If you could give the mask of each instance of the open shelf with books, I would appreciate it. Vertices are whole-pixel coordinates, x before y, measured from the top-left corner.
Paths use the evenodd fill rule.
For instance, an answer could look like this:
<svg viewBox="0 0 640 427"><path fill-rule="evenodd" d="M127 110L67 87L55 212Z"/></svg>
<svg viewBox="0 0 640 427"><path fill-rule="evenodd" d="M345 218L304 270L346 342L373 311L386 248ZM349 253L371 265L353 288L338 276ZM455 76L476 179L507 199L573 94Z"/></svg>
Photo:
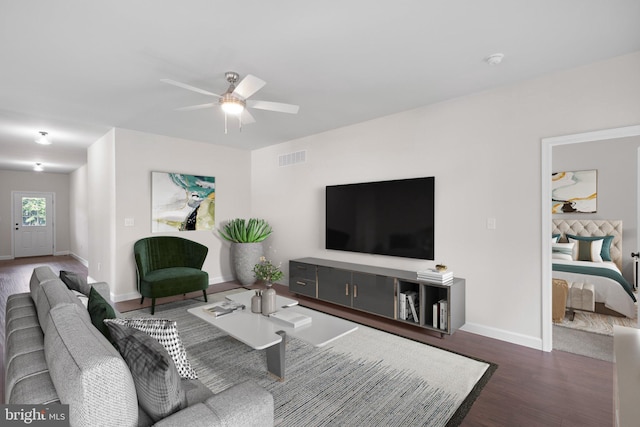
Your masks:
<svg viewBox="0 0 640 427"><path fill-rule="evenodd" d="M424 317L420 310L421 306L420 301L420 284L418 283L403 281L398 281L397 316L396 319L404 321L414 324L423 325L425 321L421 321Z"/></svg>

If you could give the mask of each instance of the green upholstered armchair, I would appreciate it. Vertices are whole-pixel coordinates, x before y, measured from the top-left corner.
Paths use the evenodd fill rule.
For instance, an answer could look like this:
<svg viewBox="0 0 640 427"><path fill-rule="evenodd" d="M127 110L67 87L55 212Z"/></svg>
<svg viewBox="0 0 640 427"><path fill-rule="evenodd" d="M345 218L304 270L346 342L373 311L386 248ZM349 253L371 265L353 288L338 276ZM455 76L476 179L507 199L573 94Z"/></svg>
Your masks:
<svg viewBox="0 0 640 427"><path fill-rule="evenodd" d="M137 269L137 284L138 290L142 296L141 305L146 296L152 299L151 314L154 315L156 298L178 295L202 289L206 303L207 299L206 289L209 285L208 273L201 270L209 249L202 244L179 237L165 236L159 236L139 239L134 245L134 252Z"/></svg>

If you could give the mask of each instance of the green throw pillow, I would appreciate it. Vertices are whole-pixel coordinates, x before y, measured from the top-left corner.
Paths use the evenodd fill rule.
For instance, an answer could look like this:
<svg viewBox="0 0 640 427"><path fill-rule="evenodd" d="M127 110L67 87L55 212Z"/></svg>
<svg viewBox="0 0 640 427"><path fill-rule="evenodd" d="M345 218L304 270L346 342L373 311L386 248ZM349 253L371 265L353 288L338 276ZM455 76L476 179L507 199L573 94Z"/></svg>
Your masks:
<svg viewBox="0 0 640 427"><path fill-rule="evenodd" d="M92 323L105 337L111 341L111 338L108 327L104 323L104 319L111 319L116 317L114 309L92 286L89 293L88 305L87 307Z"/></svg>

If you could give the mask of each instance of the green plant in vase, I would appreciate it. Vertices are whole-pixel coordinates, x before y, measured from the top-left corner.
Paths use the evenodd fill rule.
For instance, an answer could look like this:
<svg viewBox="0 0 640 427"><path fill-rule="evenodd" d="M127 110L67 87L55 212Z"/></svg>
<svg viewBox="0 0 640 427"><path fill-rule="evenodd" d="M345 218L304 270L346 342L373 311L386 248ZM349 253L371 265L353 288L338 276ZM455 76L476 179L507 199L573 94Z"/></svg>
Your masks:
<svg viewBox="0 0 640 427"><path fill-rule="evenodd" d="M238 218L232 220L225 224L219 231L222 238L231 242L231 256L237 280L244 286L251 286L256 280L251 268L257 263L264 253L262 245L263 241L272 234L272 229L268 222L263 219L252 218L248 220Z"/></svg>
<svg viewBox="0 0 640 427"><path fill-rule="evenodd" d="M281 265L276 266L269 260L262 256L260 258L260 262L253 267L253 272L256 278L264 281L267 286L271 286L275 282L281 279L284 275L280 269Z"/></svg>

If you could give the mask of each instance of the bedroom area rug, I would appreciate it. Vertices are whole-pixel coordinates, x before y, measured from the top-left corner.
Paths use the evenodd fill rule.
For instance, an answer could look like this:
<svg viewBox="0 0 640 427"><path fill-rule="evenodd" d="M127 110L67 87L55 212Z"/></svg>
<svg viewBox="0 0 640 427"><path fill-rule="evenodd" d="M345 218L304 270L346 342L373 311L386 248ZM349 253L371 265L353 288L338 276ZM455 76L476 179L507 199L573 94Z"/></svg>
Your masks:
<svg viewBox="0 0 640 427"><path fill-rule="evenodd" d="M576 311L573 322L566 315L560 323L554 323L553 328L553 349L564 351L611 362L613 362L613 326L618 325L630 327L637 327L637 319L631 319L624 317L620 317L580 311Z"/></svg>
<svg viewBox="0 0 640 427"><path fill-rule="evenodd" d="M275 403L275 419L279 426L353 426L357 425L412 426L458 426L497 366L361 325L356 331L321 348L315 348L289 336L286 345L286 381L277 381L267 373L265 352L254 350L186 311L190 308L205 304L201 299L192 299L157 306L155 318L176 320L188 357L200 380L216 393L245 380L253 380L272 393ZM124 317L150 317L148 308L124 313ZM210 295L209 302L221 300L232 290L224 293Z"/></svg>

